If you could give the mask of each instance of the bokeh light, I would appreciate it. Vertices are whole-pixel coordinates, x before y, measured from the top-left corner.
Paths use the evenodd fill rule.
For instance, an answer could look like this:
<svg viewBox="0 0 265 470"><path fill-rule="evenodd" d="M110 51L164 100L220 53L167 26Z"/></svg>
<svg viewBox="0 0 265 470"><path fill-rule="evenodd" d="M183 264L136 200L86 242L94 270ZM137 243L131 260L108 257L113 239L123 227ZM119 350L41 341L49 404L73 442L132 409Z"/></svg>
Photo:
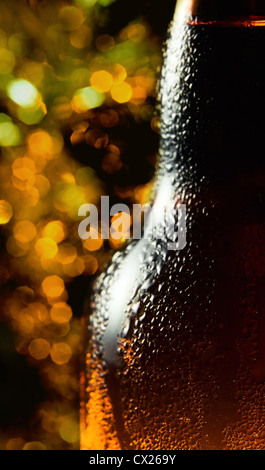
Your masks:
<svg viewBox="0 0 265 470"><path fill-rule="evenodd" d="M131 86L127 83L126 82L122 82L114 85L111 90L111 94L114 100L118 102L119 103L125 103L129 101L132 97L133 94Z"/></svg>
<svg viewBox="0 0 265 470"><path fill-rule="evenodd" d="M13 210L11 204L8 202L4 200L1 200L0 203L0 224L7 224L11 218L13 214Z"/></svg>
<svg viewBox="0 0 265 470"><path fill-rule="evenodd" d="M44 293L47 297L54 298L60 297L62 293L63 293L65 288L64 281L59 277L55 275L50 275L52 276L47 276L42 283L42 288Z"/></svg>
<svg viewBox="0 0 265 470"><path fill-rule="evenodd" d="M22 79L17 79L10 82L7 89L7 94L13 101L19 105L24 108L29 108L33 107L37 104L38 96L38 90L31 83L26 80Z"/></svg>
<svg viewBox="0 0 265 470"><path fill-rule="evenodd" d="M11 118L5 114L4 113L0 113L0 145L3 146L9 147L10 146L15 146L19 145L20 141L20 131L18 126L13 123Z"/></svg>
<svg viewBox="0 0 265 470"><path fill-rule="evenodd" d="M90 79L91 86L97 91L103 93L109 92L113 84L113 79L112 75L108 72L104 70L100 70L102 71L97 71L93 73Z"/></svg>
<svg viewBox="0 0 265 470"><path fill-rule="evenodd" d="M38 360L40 360L45 359L48 355L50 351L50 346L49 342L45 339L41 338L36 338L31 341L28 348L29 354L34 358Z"/></svg>
<svg viewBox="0 0 265 470"><path fill-rule="evenodd" d="M73 98L73 108L75 111L80 113L87 110L99 107L100 106L104 103L105 98L104 94L100 92L96 89L94 89L91 87L84 87L86 88L78 89Z"/></svg>

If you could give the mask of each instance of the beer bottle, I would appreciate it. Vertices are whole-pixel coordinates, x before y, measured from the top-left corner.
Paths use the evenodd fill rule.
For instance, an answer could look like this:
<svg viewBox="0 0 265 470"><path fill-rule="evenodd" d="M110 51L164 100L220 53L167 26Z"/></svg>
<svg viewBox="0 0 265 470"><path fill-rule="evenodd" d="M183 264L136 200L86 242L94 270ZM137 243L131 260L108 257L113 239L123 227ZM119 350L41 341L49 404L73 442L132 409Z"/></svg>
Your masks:
<svg viewBox="0 0 265 470"><path fill-rule="evenodd" d="M89 324L90 337L86 357L86 394L81 436L82 449L191 450L260 450L265 448L265 147L265 1L258 0L179 0L177 4L165 51L158 98L161 111L160 161L149 213L149 221L155 213L155 223L146 226L147 236L132 241L123 252L116 253L111 263L96 284Z"/></svg>

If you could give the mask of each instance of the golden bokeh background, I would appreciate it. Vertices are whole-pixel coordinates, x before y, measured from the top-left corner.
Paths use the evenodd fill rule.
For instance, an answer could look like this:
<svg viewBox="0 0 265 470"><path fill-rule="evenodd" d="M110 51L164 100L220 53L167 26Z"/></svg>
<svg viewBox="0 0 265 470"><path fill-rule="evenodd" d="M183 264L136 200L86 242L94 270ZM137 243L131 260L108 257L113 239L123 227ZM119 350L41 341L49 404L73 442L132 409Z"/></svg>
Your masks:
<svg viewBox="0 0 265 470"><path fill-rule="evenodd" d="M159 139L159 115L156 108L157 84L162 58L162 47L175 2L170 0L161 7L149 1L97 0L50 1L46 0L0 0L0 134L1 156L0 170L1 188L0 203L1 249L0 283L1 289L0 348L0 449L5 450L79 449L79 404L80 372L82 368L83 324L94 279L116 250L122 249L123 241L95 239L83 241L78 237L78 208L85 203L100 204L101 195L109 195L111 204L123 201L129 205L143 202L150 188L156 165Z"/></svg>

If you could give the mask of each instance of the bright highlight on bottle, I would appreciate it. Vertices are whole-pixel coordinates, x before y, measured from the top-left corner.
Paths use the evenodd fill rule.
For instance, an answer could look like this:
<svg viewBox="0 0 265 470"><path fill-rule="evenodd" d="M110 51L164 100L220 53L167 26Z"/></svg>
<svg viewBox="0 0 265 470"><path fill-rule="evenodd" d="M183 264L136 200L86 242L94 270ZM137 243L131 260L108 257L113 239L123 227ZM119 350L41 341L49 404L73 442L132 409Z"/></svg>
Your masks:
<svg viewBox="0 0 265 470"><path fill-rule="evenodd" d="M31 84L31 83L24 79L18 79L13 81L8 85L7 92L9 97L16 103L23 108L30 108L36 106L38 99L39 95L38 91L35 86Z"/></svg>

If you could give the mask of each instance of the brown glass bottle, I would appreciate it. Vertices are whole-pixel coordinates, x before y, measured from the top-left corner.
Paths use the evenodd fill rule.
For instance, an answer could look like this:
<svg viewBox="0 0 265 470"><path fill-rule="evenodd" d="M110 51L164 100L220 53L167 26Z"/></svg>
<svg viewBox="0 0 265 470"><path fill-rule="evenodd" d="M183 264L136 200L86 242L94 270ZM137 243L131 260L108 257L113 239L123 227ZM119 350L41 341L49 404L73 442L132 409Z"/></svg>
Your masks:
<svg viewBox="0 0 265 470"><path fill-rule="evenodd" d="M160 163L152 203L154 212L159 201L172 200L186 204L187 245L176 251L169 249L170 236L165 221L161 221L162 239L152 236L130 244L124 253L116 254L110 266L97 282L90 320L90 340L87 351L86 388L86 406L83 410L81 445L83 449L199 450L203 449L248 450L265 449L265 154L265 6L263 1L182 0L178 2L167 45L160 87L161 131ZM177 225L177 211L172 210L172 214Z"/></svg>

